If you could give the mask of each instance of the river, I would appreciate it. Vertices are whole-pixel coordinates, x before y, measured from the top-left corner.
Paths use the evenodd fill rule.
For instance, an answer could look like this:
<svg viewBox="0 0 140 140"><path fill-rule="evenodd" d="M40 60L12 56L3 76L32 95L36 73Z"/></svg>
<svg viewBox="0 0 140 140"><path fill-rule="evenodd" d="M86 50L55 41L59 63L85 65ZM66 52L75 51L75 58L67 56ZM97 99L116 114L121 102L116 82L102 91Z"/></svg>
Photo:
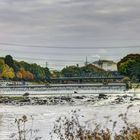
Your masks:
<svg viewBox="0 0 140 140"><path fill-rule="evenodd" d="M111 122L107 124L106 121L106 117L108 116L110 120L117 121L118 121L117 126L115 131L118 132L119 130L123 125L122 121L121 120L118 116L119 114L124 113L128 105L132 104L130 103L124 103L126 104L110 105L88 105L90 104L72 106L70 105L58 105L50 106L44 105L38 106L40 105L32 106L18 106L0 105L0 140L9 140L9 136L16 130L16 127L14 123L15 118L19 118L23 115L27 115L30 121L30 119L32 115L34 119L33 124L33 128L35 129L39 129L39 131L38 136L42 136L42 140L49 140L50 138L49 132L52 130L55 120L60 116L64 115L68 116L71 111L71 110L80 109L80 114L84 116L80 120L82 123L89 124L89 128L90 127L94 126L94 122L99 123L103 126L101 127L107 127L111 128L112 127L112 123ZM139 125L140 123L140 115L139 111L140 107L140 103L139 102L135 102L134 106L130 109L128 115L129 121L134 123L135 124ZM54 137L53 139L55 140L58 138ZM29 126L27 127L30 127L30 122L29 120Z"/></svg>

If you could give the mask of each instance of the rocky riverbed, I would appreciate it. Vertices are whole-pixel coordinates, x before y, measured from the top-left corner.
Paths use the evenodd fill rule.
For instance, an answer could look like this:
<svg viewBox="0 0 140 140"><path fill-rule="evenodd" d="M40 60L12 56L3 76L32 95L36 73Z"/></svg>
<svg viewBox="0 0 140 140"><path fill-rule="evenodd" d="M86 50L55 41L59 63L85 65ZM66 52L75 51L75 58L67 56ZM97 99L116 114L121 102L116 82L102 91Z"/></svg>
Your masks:
<svg viewBox="0 0 140 140"><path fill-rule="evenodd" d="M140 97L138 95L136 96L128 94L122 95L111 95L99 94L97 95L85 95L67 96L52 96L46 97L48 96L43 97L39 97L21 96L0 96L0 104L13 105L17 105L21 106L26 105L81 105L86 104L97 105L95 104L100 105L115 104L132 103L140 100Z"/></svg>

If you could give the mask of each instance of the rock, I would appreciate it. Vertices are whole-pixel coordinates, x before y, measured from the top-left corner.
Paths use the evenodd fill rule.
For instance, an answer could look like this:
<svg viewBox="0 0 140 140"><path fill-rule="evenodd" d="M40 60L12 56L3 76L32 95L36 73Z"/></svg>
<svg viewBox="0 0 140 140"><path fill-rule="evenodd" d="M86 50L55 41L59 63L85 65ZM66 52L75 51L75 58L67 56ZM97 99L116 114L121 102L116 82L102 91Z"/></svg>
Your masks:
<svg viewBox="0 0 140 140"><path fill-rule="evenodd" d="M108 99L107 96L108 95L103 94L99 94L98 99Z"/></svg>
<svg viewBox="0 0 140 140"><path fill-rule="evenodd" d="M133 98L133 97L129 100L132 101L139 101L140 99L140 98Z"/></svg>
<svg viewBox="0 0 140 140"><path fill-rule="evenodd" d="M126 98L130 98L132 96L124 95L121 97Z"/></svg>
<svg viewBox="0 0 140 140"><path fill-rule="evenodd" d="M61 100L66 100L64 101L70 102L71 101L71 97L67 97L63 96L62 95Z"/></svg>
<svg viewBox="0 0 140 140"><path fill-rule="evenodd" d="M116 98L115 101L115 103L119 104L120 103L124 102L123 98L121 96L120 98Z"/></svg>
<svg viewBox="0 0 140 140"><path fill-rule="evenodd" d="M84 99L84 97L80 96L76 96L72 98L79 99Z"/></svg>
<svg viewBox="0 0 140 140"><path fill-rule="evenodd" d="M25 97L29 96L29 92L28 94L27 92L22 95Z"/></svg>
<svg viewBox="0 0 140 140"><path fill-rule="evenodd" d="M88 100L85 101L87 102L91 102L92 103L96 101L92 99L88 99Z"/></svg>

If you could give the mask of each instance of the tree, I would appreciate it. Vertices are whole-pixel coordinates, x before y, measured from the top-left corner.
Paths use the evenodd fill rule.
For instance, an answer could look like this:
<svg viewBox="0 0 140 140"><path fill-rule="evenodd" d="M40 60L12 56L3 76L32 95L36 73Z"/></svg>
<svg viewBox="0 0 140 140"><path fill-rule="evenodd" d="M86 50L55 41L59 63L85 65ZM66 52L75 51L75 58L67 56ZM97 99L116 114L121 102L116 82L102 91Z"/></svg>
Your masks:
<svg viewBox="0 0 140 140"><path fill-rule="evenodd" d="M73 66L69 66L63 69L62 70L61 72L63 76L68 77L83 76L90 76L96 74L100 74L98 73L102 74L106 73L105 70L99 68L94 65L90 64L88 65L87 65L83 67Z"/></svg>
<svg viewBox="0 0 140 140"><path fill-rule="evenodd" d="M12 56L11 55L7 55L4 60L5 61L5 65L6 63L9 67L13 68L14 71L16 71L16 67Z"/></svg>
<svg viewBox="0 0 140 140"><path fill-rule="evenodd" d="M67 66L66 68L62 69L61 73L62 73L63 76L67 77L71 77L80 76L80 68L76 66Z"/></svg>
<svg viewBox="0 0 140 140"><path fill-rule="evenodd" d="M2 72L2 77L8 79L12 79L16 76L15 75L13 68L10 68L6 63L3 67Z"/></svg>
<svg viewBox="0 0 140 140"><path fill-rule="evenodd" d="M36 64L31 64L30 67L30 72L34 75L34 79L37 81L40 81L41 79L41 81L46 79L46 77L44 69L40 66Z"/></svg>
<svg viewBox="0 0 140 140"><path fill-rule="evenodd" d="M3 59L0 59L0 71L1 73L4 65L5 64Z"/></svg>
<svg viewBox="0 0 140 140"><path fill-rule="evenodd" d="M24 68L21 68L16 74L17 78L21 80L28 80L26 81L30 80L29 81L34 79L34 77L32 73L28 71L24 70Z"/></svg>
<svg viewBox="0 0 140 140"><path fill-rule="evenodd" d="M51 72L51 77L53 78L57 78L61 77L61 72L59 71L55 70Z"/></svg>
<svg viewBox="0 0 140 140"><path fill-rule="evenodd" d="M26 78L25 76L26 80L27 80L31 81L32 79L33 81L34 77L32 73L28 71L26 71Z"/></svg>
<svg viewBox="0 0 140 140"><path fill-rule="evenodd" d="M23 76L21 71L19 71L16 73L16 77L21 80L22 78L23 80Z"/></svg>
<svg viewBox="0 0 140 140"><path fill-rule="evenodd" d="M45 75L45 79L49 79L51 75L50 70L49 72L49 68L45 67L44 70Z"/></svg>
<svg viewBox="0 0 140 140"><path fill-rule="evenodd" d="M135 79L139 79L140 82L140 54L130 54L128 55L122 59L121 60L117 65L118 65L118 71L122 74L129 77L133 80L135 76Z"/></svg>

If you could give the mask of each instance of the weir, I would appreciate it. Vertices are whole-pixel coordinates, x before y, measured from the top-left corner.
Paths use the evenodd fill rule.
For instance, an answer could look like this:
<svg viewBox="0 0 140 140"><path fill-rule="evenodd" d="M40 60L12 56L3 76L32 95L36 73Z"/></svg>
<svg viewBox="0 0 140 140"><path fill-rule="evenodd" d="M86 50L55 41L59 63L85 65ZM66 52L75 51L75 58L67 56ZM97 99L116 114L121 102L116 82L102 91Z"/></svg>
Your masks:
<svg viewBox="0 0 140 140"><path fill-rule="evenodd" d="M8 86L1 86L0 89L2 91L24 91L28 90L28 91L32 90L33 91L51 91L55 90L53 91L69 90L126 90L126 84L124 83L110 83L106 84L100 83L95 83L93 84L57 84L41 85L24 85Z"/></svg>

